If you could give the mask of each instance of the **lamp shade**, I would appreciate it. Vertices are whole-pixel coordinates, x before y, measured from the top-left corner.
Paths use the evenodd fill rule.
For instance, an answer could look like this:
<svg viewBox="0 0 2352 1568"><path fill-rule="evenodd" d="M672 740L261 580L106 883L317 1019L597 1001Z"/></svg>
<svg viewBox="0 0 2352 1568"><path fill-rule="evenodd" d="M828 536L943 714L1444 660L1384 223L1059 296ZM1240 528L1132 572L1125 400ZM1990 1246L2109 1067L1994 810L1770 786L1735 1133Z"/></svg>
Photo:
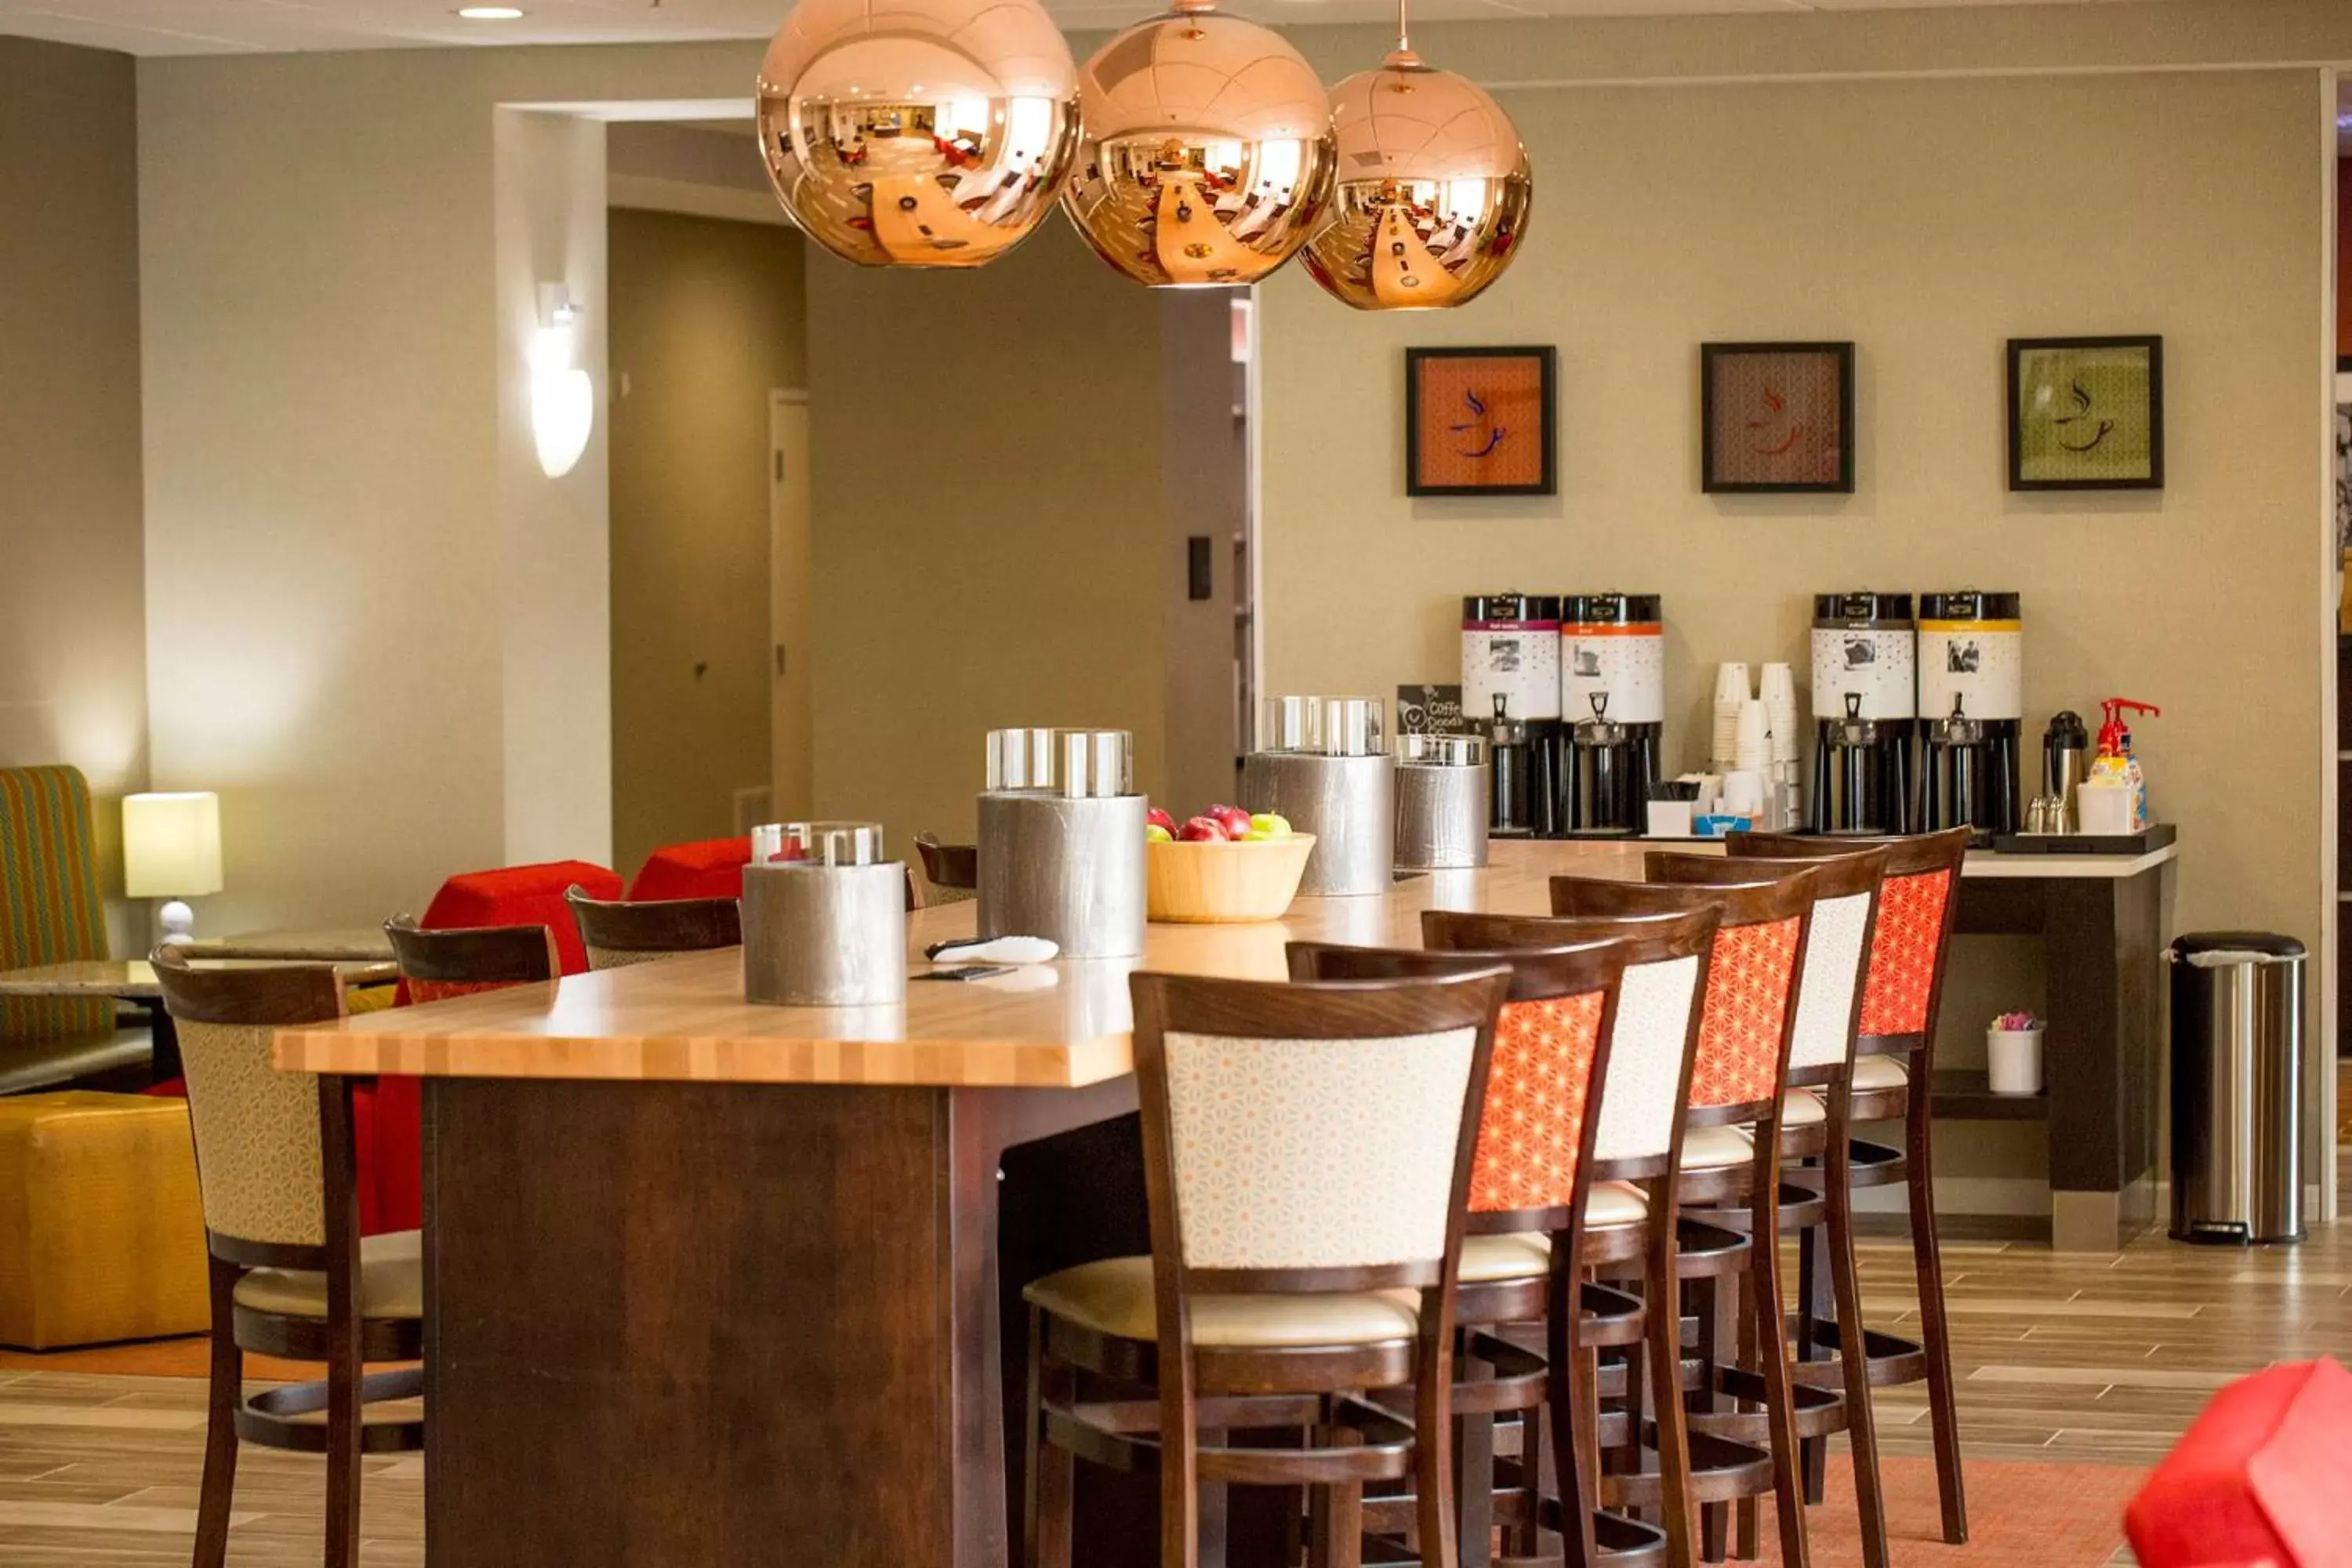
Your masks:
<svg viewBox="0 0 2352 1568"><path fill-rule="evenodd" d="M220 892L223 885L221 840L217 795L210 792L132 794L123 800L123 838L127 896L137 898L186 898Z"/></svg>

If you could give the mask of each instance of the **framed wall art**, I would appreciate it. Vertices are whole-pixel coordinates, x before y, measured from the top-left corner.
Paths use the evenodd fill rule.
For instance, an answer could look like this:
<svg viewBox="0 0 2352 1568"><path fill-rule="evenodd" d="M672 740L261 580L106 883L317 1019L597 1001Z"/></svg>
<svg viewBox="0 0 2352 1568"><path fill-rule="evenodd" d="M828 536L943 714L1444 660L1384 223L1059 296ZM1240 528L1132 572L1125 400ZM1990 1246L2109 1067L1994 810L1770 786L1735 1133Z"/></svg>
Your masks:
<svg viewBox="0 0 2352 1568"><path fill-rule="evenodd" d="M1407 492L1410 496L1550 495L1557 492L1556 415L1556 351L1550 346L1483 348L1412 348L1406 350Z"/></svg>
<svg viewBox="0 0 2352 1568"><path fill-rule="evenodd" d="M1854 345L1851 342L1702 343L1702 489L1706 493L1852 493L1854 489Z"/></svg>
<svg viewBox="0 0 2352 1568"><path fill-rule="evenodd" d="M2162 338L2152 336L2011 339L2007 345L2009 488L2013 490L2163 489L2165 463Z"/></svg>

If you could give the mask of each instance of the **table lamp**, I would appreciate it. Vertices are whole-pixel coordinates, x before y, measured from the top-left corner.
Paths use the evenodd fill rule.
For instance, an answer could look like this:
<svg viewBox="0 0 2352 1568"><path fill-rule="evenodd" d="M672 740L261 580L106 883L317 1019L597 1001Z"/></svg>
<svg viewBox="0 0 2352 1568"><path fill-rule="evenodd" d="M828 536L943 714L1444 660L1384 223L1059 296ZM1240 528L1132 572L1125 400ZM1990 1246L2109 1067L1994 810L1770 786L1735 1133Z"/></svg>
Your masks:
<svg viewBox="0 0 2352 1568"><path fill-rule="evenodd" d="M135 794L123 799L123 843L127 897L166 899L158 915L163 942L185 940L192 932L193 912L184 899L219 892L223 885L221 843L217 795L210 791Z"/></svg>

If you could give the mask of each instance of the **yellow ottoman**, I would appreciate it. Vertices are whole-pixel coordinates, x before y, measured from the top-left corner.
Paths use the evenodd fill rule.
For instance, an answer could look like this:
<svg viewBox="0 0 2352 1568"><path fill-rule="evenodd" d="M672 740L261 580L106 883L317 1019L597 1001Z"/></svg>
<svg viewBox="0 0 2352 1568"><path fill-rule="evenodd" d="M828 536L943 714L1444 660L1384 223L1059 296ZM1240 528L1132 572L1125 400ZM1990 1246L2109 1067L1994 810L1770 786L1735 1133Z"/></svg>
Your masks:
<svg viewBox="0 0 2352 1568"><path fill-rule="evenodd" d="M36 1350L203 1331L209 1324L205 1241L185 1100L82 1091L0 1098L0 1344Z"/></svg>

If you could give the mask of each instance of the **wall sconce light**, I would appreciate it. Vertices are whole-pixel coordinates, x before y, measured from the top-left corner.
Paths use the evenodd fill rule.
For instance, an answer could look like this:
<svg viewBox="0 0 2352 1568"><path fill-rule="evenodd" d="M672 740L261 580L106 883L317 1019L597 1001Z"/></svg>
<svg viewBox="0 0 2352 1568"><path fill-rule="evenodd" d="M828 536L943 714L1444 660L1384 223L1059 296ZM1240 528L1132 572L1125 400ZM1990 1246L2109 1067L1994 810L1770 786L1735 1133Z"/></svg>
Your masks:
<svg viewBox="0 0 2352 1568"><path fill-rule="evenodd" d="M583 454L593 428L595 394L588 372L574 363L580 308L572 301L567 287L560 283L541 284L539 322L530 347L532 429L539 463L548 478L560 478L569 473Z"/></svg>

